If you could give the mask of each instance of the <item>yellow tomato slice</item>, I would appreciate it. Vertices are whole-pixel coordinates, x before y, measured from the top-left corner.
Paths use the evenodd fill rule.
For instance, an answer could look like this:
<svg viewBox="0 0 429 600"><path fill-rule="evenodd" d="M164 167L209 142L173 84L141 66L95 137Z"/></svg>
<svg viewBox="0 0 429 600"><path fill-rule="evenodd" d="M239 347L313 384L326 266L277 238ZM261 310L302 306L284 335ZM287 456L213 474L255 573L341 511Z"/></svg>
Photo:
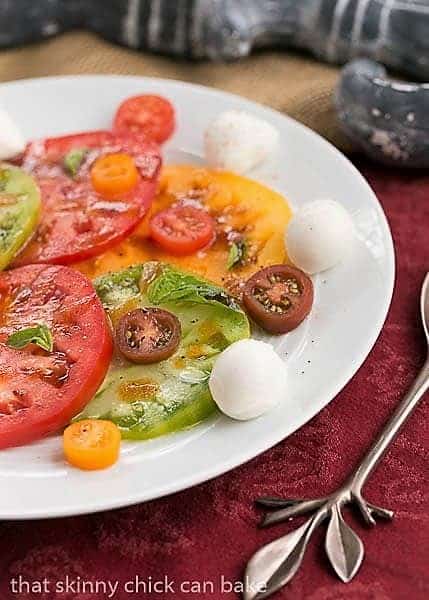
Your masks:
<svg viewBox="0 0 429 600"><path fill-rule="evenodd" d="M95 258L75 265L80 270L91 278L136 264L152 260L158 260L176 265L180 268L194 272L232 290L259 269L267 266L288 262L284 241L284 232L292 213L284 197L256 181L228 172L211 170L190 165L164 166L157 195L146 218L131 236L113 248ZM176 256L164 250L151 240L149 224L152 217L165 209L184 202L203 207L216 223L216 242L206 248L189 256ZM244 266L228 269L228 257L230 249L229 236L233 231L242 233L248 243L250 259Z"/></svg>
<svg viewBox="0 0 429 600"><path fill-rule="evenodd" d="M130 155L123 153L116 153L103 156L97 159L94 163L91 169L91 181L95 190L103 196L107 198L114 198L133 189L138 184L139 175L134 160Z"/></svg>
<svg viewBox="0 0 429 600"><path fill-rule="evenodd" d="M65 429L63 437L63 444L65 456L68 462L74 466L84 470L94 470L107 468L112 465L117 461L119 454L121 435L117 426L113 423L109 421L93 419L87 419L71 424Z"/></svg>

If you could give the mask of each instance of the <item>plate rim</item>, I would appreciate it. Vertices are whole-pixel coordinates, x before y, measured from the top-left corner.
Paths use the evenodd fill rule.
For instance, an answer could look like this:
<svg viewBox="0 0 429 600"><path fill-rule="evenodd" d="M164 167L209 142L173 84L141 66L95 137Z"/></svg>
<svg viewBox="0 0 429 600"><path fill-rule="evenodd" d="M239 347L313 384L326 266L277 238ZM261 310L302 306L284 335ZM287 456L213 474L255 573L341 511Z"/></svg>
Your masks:
<svg viewBox="0 0 429 600"><path fill-rule="evenodd" d="M75 81L83 79L128 80L144 83L166 84L173 87L194 89L246 103L264 112L287 120L309 137L316 138L319 143L332 153L360 180L374 200L374 204L384 230L384 236L388 253L388 272L386 272L386 292L377 321L363 349L351 364L341 379L341 383L334 386L335 390L326 394L329 399L309 410L308 417L295 431L306 424L324 408L345 388L352 378L363 365L378 339L381 333L389 312L395 285L396 263L395 249L390 225L380 202L370 184L350 160L337 148L318 133L286 114L241 95L217 88L171 78L163 78L134 75L108 74L91 74L46 76L0 82L0 92L6 87L11 88L34 84L66 82L71 84ZM0 509L0 519L28 520L44 518L57 518L94 513L130 506L179 492L215 478L231 470L260 455L285 439L294 432L271 435L269 442L263 437L263 443L255 443L250 450L238 452L231 459L207 468L202 472L159 486L153 491L144 488L132 496L128 493L123 496L115 495L113 500L98 500L85 503L77 508L76 503L66 506L28 511L17 513Z"/></svg>

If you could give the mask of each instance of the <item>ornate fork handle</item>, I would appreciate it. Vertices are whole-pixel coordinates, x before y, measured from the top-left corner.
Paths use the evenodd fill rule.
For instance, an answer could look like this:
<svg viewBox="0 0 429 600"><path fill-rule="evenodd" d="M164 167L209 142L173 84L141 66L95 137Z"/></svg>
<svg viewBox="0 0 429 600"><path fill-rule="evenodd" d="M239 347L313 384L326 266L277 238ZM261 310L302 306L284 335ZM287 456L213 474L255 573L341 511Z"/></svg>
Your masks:
<svg viewBox="0 0 429 600"><path fill-rule="evenodd" d="M399 405L383 430L379 437L369 450L351 478L350 487L353 491L359 491L378 464L398 434L401 428L413 411L425 393L429 388L429 356L411 388Z"/></svg>
<svg viewBox="0 0 429 600"><path fill-rule="evenodd" d="M364 550L361 540L343 519L340 509L346 504L355 504L368 525L375 526L376 518L389 519L393 518L393 512L367 502L362 496L362 488L429 387L429 354L425 363L411 388L396 409L378 438L368 451L359 465L343 486L337 491L325 497L311 500L297 500L268 497L258 498L257 503L261 506L272 511L264 516L261 526L266 526L282 522L313 511L313 516L297 529L264 546L252 556L246 568L244 600L263 600L288 583L299 569L306 547L313 532L323 521L329 519L325 543L325 547L330 563L339 577L345 582L349 582L356 574L363 560ZM429 272L423 284L421 296L421 311L424 330L429 344Z"/></svg>

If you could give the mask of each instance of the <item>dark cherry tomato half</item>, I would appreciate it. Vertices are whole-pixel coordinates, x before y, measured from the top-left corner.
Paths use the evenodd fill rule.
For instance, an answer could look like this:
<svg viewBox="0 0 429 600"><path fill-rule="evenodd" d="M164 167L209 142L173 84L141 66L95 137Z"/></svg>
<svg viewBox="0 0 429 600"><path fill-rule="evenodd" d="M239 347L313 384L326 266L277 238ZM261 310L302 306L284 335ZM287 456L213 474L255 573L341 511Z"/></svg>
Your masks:
<svg viewBox="0 0 429 600"><path fill-rule="evenodd" d="M166 99L156 95L139 95L125 100L119 107L115 115L113 127L115 132L128 132L134 134L142 133L149 139L161 144L172 135L175 125L175 115L173 105Z"/></svg>
<svg viewBox="0 0 429 600"><path fill-rule="evenodd" d="M312 281L303 271L291 266L282 264L268 267L257 272L247 281L243 293L243 303L251 318L267 332L275 334L280 334L289 332L296 328L308 315L312 307L314 294Z"/></svg>
<svg viewBox="0 0 429 600"><path fill-rule="evenodd" d="M163 249L175 255L184 255L191 254L202 248L208 244L213 240L215 233L215 225L213 220L205 210L187 205L177 205L166 209L154 215L150 222L150 235Z"/></svg>
<svg viewBox="0 0 429 600"><path fill-rule="evenodd" d="M168 358L176 351L181 339L181 323L175 315L165 310L157 308L141 308L128 312L121 317L115 329L116 346L120 353L128 360L135 363L146 364L159 362Z"/></svg>

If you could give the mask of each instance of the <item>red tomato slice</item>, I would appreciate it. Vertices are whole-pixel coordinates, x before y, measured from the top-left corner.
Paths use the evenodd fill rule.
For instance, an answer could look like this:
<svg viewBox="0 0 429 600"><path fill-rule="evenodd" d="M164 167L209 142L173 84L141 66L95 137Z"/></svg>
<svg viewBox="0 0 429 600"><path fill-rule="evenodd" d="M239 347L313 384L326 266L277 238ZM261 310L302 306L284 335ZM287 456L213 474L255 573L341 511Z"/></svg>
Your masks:
<svg viewBox="0 0 429 600"><path fill-rule="evenodd" d="M213 220L207 212L201 209L186 205L176 205L168 208L154 215L150 222L149 228L151 237L164 249L169 252L176 255L182 255L191 254L202 248L211 242L214 238L215 232L215 228Z"/></svg>
<svg viewBox="0 0 429 600"><path fill-rule="evenodd" d="M0 274L0 448L27 443L57 430L62 427L88 403L104 379L112 354L112 339L102 306L90 281L80 273L67 267L47 265L32 265ZM53 336L53 352L48 352L31 343L22 349L10 348L6 343L11 333L43 323L48 326Z"/></svg>
<svg viewBox="0 0 429 600"><path fill-rule="evenodd" d="M71 150L79 148L97 149L109 145L112 141L112 132L105 130L93 130L95 131L84 132L51 138L47 138L41 141L30 142L26 149L24 159L35 154L38 155L38 150L42 150L44 154L43 159L46 162L60 162L64 156ZM40 146L43 142L43 147Z"/></svg>
<svg viewBox="0 0 429 600"><path fill-rule="evenodd" d="M33 238L16 259L13 266L38 263L68 264L96 256L128 236L146 214L156 190L161 161L158 147L154 143L123 134L115 135L107 131L97 131L36 141L29 144L24 155L23 168L35 177L41 190L43 207L41 221ZM90 171L91 166L99 157L115 153L129 154L133 158L139 174L136 186L128 192L120 194L117 198L106 200L92 187ZM87 150L73 177L64 167L64 158L71 150Z"/></svg>
<svg viewBox="0 0 429 600"><path fill-rule="evenodd" d="M55 265L31 265L0 274L0 448L27 443L57 430L67 424L93 397L103 380L108 368L112 354L112 339L103 308L90 281L82 274L69 268ZM19 350L5 344L12 333L42 323L48 326L52 334L54 346L52 352L45 351L32 343Z"/></svg>
<svg viewBox="0 0 429 600"><path fill-rule="evenodd" d="M162 97L154 95L139 95L125 100L119 107L115 115L113 127L114 131L127 131L133 133L143 133L150 139L158 143L162 143L172 135L175 127L175 113L172 104L166 99Z"/></svg>

